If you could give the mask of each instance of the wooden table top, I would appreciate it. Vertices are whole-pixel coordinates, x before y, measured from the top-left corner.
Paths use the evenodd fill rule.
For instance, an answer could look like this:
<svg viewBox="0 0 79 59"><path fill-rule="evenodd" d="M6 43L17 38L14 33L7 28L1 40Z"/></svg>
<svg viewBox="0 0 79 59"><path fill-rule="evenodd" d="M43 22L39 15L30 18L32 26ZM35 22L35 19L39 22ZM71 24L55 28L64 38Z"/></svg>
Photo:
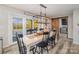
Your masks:
<svg viewBox="0 0 79 59"><path fill-rule="evenodd" d="M37 44L38 42L42 41L43 37L43 32L37 32L39 33L34 33L29 35L25 35L23 38L23 40L26 45L26 46L33 45Z"/></svg>
<svg viewBox="0 0 79 59"><path fill-rule="evenodd" d="M39 35L35 33L30 35L26 35L23 37L24 43L27 45L25 46L34 45L39 42L42 41L43 35Z"/></svg>

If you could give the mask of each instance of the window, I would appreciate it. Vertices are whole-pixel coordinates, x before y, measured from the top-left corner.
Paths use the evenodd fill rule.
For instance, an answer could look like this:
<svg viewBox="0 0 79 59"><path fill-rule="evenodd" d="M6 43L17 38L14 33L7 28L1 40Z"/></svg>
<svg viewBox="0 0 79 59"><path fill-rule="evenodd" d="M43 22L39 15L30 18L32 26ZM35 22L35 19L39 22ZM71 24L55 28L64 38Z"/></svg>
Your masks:
<svg viewBox="0 0 79 59"><path fill-rule="evenodd" d="M17 17L13 17L13 41L14 43L17 39L16 38L16 33L19 34L23 34L22 31L22 18Z"/></svg>
<svg viewBox="0 0 79 59"><path fill-rule="evenodd" d="M32 29L32 20L26 20L26 29Z"/></svg>
<svg viewBox="0 0 79 59"><path fill-rule="evenodd" d="M29 35L27 34L32 34L32 20L28 19L27 21L26 19L26 34Z"/></svg>
<svg viewBox="0 0 79 59"><path fill-rule="evenodd" d="M62 25L67 25L67 19L62 19Z"/></svg>
<svg viewBox="0 0 79 59"><path fill-rule="evenodd" d="M34 20L34 29L37 29L38 27L38 20Z"/></svg>

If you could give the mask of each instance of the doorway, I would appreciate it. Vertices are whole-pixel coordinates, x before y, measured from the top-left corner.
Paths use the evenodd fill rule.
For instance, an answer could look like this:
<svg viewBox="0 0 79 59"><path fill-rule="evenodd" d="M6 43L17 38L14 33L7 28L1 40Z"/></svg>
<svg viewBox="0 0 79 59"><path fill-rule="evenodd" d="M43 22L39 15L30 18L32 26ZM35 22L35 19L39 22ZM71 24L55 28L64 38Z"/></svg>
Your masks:
<svg viewBox="0 0 79 59"><path fill-rule="evenodd" d="M68 38L68 17L61 17L57 18L53 18L52 20L52 24L51 22L52 26L52 29L56 29L57 31L57 38L59 41L59 38Z"/></svg>
<svg viewBox="0 0 79 59"><path fill-rule="evenodd" d="M59 36L64 38L68 38L68 17L61 17L59 20Z"/></svg>
<svg viewBox="0 0 79 59"><path fill-rule="evenodd" d="M51 26L52 24L52 30L56 30L57 34L56 35L56 41L60 40L59 39L59 18L53 18L52 21Z"/></svg>

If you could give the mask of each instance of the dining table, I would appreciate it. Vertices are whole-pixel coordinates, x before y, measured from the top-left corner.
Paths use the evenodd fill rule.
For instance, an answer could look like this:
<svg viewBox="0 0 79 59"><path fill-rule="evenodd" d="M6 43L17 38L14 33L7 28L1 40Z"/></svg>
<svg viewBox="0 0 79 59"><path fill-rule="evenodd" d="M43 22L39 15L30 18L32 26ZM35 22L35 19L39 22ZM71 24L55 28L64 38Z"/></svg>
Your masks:
<svg viewBox="0 0 79 59"><path fill-rule="evenodd" d="M34 46L38 43L42 41L43 37L43 33L41 32L39 33L34 33L29 35L25 35L23 38L24 43L27 48L27 53L31 53L29 51L31 46Z"/></svg>
<svg viewBox="0 0 79 59"><path fill-rule="evenodd" d="M44 33L50 32L48 33L50 33L49 36L53 35L54 33L47 31L40 32L42 31L31 34L23 36L23 40L25 45L27 48L27 52L29 55L30 51L30 47L32 46L36 46L36 44L37 44L42 41L43 41L44 37ZM52 34L51 35L51 33L52 33Z"/></svg>

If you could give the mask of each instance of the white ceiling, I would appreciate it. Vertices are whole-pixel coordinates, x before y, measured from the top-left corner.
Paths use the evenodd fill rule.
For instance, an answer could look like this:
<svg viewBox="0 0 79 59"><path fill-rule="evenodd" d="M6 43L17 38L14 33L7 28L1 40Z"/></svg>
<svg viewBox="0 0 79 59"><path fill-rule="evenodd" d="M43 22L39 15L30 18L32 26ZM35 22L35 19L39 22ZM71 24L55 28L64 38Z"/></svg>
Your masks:
<svg viewBox="0 0 79 59"><path fill-rule="evenodd" d="M75 9L79 8L79 4L43 4L48 8L46 10L47 16L53 17L66 16L73 13L71 12ZM8 6L16 8L21 10L28 11L34 14L39 15L40 14L40 5L38 4L9 4ZM41 8L43 11L43 15L45 13L45 9L43 8Z"/></svg>

